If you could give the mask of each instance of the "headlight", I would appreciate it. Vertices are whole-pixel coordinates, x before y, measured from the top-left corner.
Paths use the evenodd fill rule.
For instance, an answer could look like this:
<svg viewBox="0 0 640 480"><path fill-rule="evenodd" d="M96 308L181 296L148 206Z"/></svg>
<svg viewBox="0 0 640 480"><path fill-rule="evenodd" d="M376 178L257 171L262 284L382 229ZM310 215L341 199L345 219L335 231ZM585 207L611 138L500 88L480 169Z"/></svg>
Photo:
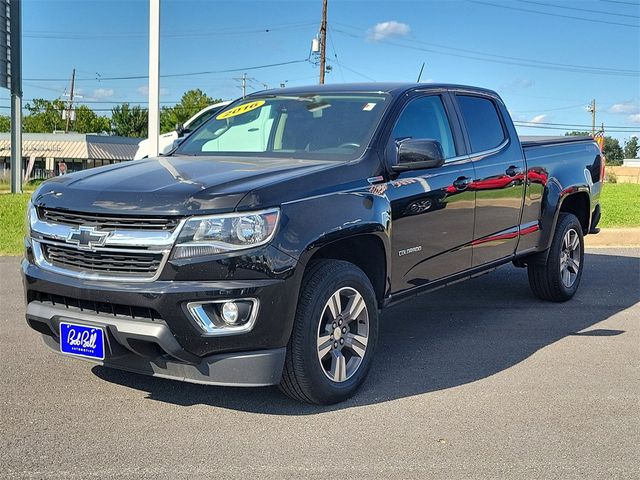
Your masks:
<svg viewBox="0 0 640 480"><path fill-rule="evenodd" d="M266 244L273 238L278 222L280 213L278 207L269 210L197 217L193 217L187 221L182 228L171 258L178 259L229 252L251 248Z"/></svg>
<svg viewBox="0 0 640 480"><path fill-rule="evenodd" d="M33 224L37 219L37 213L35 208L30 199L27 205L26 211L25 226L25 235L30 238L31 232L31 228Z"/></svg>

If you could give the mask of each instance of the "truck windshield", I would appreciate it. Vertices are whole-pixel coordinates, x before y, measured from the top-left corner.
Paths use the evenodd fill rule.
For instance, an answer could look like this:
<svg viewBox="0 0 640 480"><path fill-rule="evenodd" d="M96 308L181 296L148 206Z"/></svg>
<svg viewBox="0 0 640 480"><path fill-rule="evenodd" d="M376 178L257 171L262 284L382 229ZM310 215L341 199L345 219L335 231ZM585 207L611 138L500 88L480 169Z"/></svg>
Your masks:
<svg viewBox="0 0 640 480"><path fill-rule="evenodd" d="M252 97L234 103L218 113L187 138L173 154L178 155L226 156L231 155L245 156L288 157L342 161L357 158L366 148L388 102L386 96L381 94L336 94L326 95L308 94L310 95Z"/></svg>

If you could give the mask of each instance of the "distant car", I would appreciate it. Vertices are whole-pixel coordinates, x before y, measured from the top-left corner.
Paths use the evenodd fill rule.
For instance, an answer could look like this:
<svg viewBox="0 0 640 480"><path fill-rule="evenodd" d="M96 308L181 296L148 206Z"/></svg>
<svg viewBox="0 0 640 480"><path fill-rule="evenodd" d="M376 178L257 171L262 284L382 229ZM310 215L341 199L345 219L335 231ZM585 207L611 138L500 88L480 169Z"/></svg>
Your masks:
<svg viewBox="0 0 640 480"><path fill-rule="evenodd" d="M184 137L197 128L222 109L231 103L230 101L225 101L208 106L197 113L189 119L182 125L177 126L176 130L160 135L159 140L159 154L167 154L174 146L174 142L178 139ZM145 139L138 144L138 149L133 160L140 160L148 157L150 149L149 140Z"/></svg>

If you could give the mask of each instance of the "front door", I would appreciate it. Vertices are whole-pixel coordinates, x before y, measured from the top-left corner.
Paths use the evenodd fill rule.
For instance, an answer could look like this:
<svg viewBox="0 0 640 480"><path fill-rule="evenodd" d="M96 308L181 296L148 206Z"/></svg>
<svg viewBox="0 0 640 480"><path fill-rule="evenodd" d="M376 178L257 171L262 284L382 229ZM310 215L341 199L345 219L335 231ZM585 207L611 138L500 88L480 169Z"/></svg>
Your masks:
<svg viewBox="0 0 640 480"><path fill-rule="evenodd" d="M459 124L450 121L452 108L445 94L419 96L409 101L399 115L390 136L386 153L391 165L396 161L396 142L406 138L438 140L442 145L446 160L442 167L404 172L385 185L387 197L391 203L392 215L392 253L393 257L392 294L404 291L470 268L472 259L471 242L473 236L475 193L467 188L474 176L473 165L467 157L459 154L462 148Z"/></svg>

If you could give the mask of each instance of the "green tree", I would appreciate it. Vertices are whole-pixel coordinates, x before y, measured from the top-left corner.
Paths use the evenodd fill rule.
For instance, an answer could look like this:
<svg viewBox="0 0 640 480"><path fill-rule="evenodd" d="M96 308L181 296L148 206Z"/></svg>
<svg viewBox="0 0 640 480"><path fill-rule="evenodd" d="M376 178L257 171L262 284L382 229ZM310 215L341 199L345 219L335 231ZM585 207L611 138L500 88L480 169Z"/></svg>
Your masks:
<svg viewBox="0 0 640 480"><path fill-rule="evenodd" d="M139 106L131 106L127 103L113 107L111 119L111 130L115 135L131 137L147 137L148 121L148 113L146 109L143 109Z"/></svg>
<svg viewBox="0 0 640 480"><path fill-rule="evenodd" d="M637 158L640 148L638 141L638 137L633 136L625 143L624 150L624 158L630 159Z"/></svg>
<svg viewBox="0 0 640 480"><path fill-rule="evenodd" d="M204 108L212 104L223 101L220 99L213 99L207 95L200 89L186 91L182 97L180 103L172 107L162 107L160 115L160 123L161 133L165 133L174 130L177 124L182 124L195 114Z"/></svg>
<svg viewBox="0 0 640 480"><path fill-rule="evenodd" d="M97 115L95 112L85 105L81 105L75 108L75 119L71 125L71 130L80 133L104 133L110 131L110 120L106 117Z"/></svg>
<svg viewBox="0 0 640 480"><path fill-rule="evenodd" d="M606 164L615 166L616 165L622 165L624 157L624 153L622 148L618 140L606 135L602 152L605 158Z"/></svg>
<svg viewBox="0 0 640 480"><path fill-rule="evenodd" d="M0 132L10 132L10 125L11 127L10 117L5 115L0 115Z"/></svg>
<svg viewBox="0 0 640 480"><path fill-rule="evenodd" d="M57 100L34 99L32 103L28 103L24 106L29 113L24 117L23 126L25 132L38 133L50 133L56 130L63 130L66 126L66 120L63 119L63 112L68 106L61 100ZM80 133L100 133L109 131L109 121L107 117L98 116L90 107L83 105L75 107L75 120L71 121L70 130Z"/></svg>
<svg viewBox="0 0 640 480"><path fill-rule="evenodd" d="M43 99L34 99L33 102L25 104L25 108L29 113L23 118L23 128L25 132L36 133L50 133L56 130L64 129L65 122L62 118L62 113L65 108L64 102L60 100L55 100L51 101Z"/></svg>

